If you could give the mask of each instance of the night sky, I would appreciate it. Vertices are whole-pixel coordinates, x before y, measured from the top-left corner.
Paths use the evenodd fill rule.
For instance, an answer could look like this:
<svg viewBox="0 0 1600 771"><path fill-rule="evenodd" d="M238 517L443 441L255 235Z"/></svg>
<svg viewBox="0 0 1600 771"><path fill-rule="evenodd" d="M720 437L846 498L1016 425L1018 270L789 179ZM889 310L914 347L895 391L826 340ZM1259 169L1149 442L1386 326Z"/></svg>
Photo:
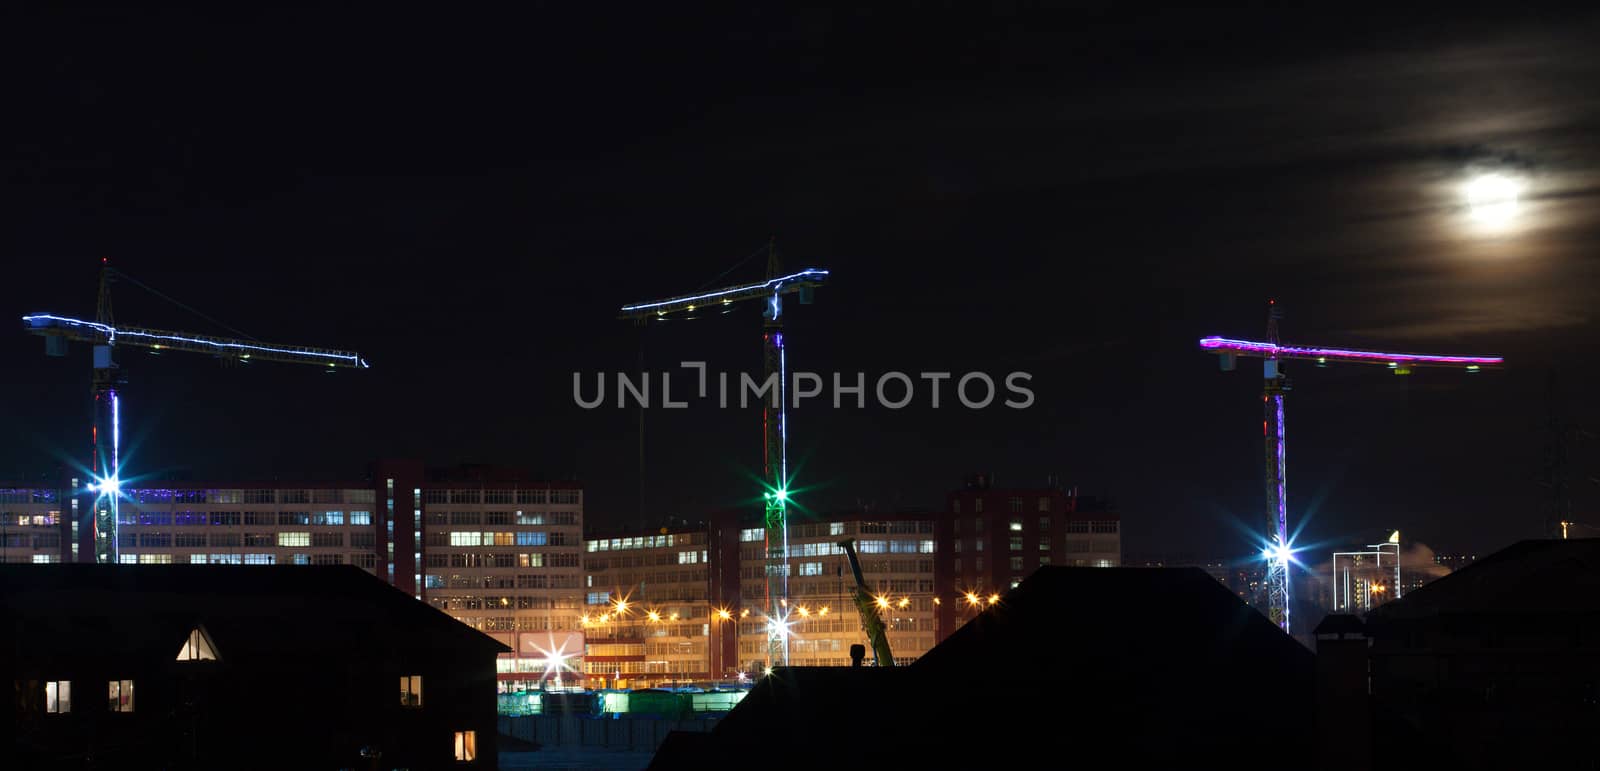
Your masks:
<svg viewBox="0 0 1600 771"><path fill-rule="evenodd" d="M1568 422L1595 430L1600 280L1600 17L1178 12L1134 16L1003 3L998 10L781 11L731 6L704 13L556 7L514 15L406 15L400 11L12 12L4 21L6 161L0 311L12 318L38 310L93 318L99 259L228 326L217 325L126 283L114 293L118 322L359 350L373 365L359 374L271 364L224 368L204 357L123 351L128 474L211 479L358 477L379 456L519 466L586 483L588 520L601 526L753 503L762 445L757 414L705 405L646 414L643 480L636 410L575 406L571 377L706 360L714 370L760 372L760 307L640 328L616 318L618 306L761 277L764 245L775 236L786 265L835 271L813 306L789 305L790 366L818 372L1031 371L1036 400L1030 410L943 408L833 410L818 399L791 413L791 455L801 505L813 509L937 507L968 472L991 472L1002 485L1042 486L1049 476L1115 502L1125 521L1124 551L1244 555L1264 528L1258 362L1225 374L1195 343L1202 335L1262 336L1269 296L1283 304L1285 342L1507 356L1506 371L1473 375L1435 369L1402 379L1379 367L1289 365L1289 516L1304 542L1367 538L1392 526L1440 550L1489 550L1540 533L1548 494L1539 484L1551 372ZM89 352L53 360L16 323L0 339L0 478L29 478L88 455ZM1518 217L1498 231L1473 225L1461 203L1460 185L1486 171L1524 181ZM1600 440L1576 440L1569 470L1575 519L1600 522Z"/></svg>

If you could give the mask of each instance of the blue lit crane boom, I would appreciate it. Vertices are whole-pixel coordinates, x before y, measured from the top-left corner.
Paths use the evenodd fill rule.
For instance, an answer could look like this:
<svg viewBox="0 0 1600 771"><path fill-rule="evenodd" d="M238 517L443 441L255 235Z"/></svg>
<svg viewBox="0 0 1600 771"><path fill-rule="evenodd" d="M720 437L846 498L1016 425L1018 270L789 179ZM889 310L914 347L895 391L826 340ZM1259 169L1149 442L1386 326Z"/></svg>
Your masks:
<svg viewBox="0 0 1600 771"><path fill-rule="evenodd" d="M1286 447L1284 421L1285 394L1290 390L1290 382L1279 365L1281 359L1311 360L1321 367L1331 362L1344 363L1383 364L1399 375L1409 375L1414 367L1442 367L1462 369L1471 372L1500 367L1504 361L1501 357L1402 353L1280 344L1277 325L1282 316L1282 309L1270 300L1266 341L1255 341L1208 337L1198 341L1203 350L1219 355L1222 370L1233 370L1238 356L1263 358L1263 433L1265 449L1265 482L1269 533L1262 553L1268 564L1266 581L1270 619L1286 632L1291 632L1290 611L1293 599L1288 568L1294 551L1287 521L1286 492Z"/></svg>
<svg viewBox="0 0 1600 771"><path fill-rule="evenodd" d="M783 334L783 296L798 293L802 304L809 304L812 290L824 283L830 271L812 268L788 274L782 272L774 241L768 244L768 261L765 281L668 298L663 300L623 306L619 317L642 323L676 314L752 300L764 300L763 350L764 384L775 384L773 395L762 403L764 447L764 518L766 553L766 577L764 605L768 627L768 668L787 662L787 539L786 510L789 499L786 453L787 430L784 405L787 400L787 375Z"/></svg>
<svg viewBox="0 0 1600 771"><path fill-rule="evenodd" d="M302 346L270 344L258 341L137 327L116 325L111 313L110 286L117 273L112 267L102 266L95 322L45 313L22 316L24 331L44 337L47 355L64 356L69 342L91 344L93 352L92 392L94 408L89 490L95 494L87 510L93 511L93 550L96 563L118 562L117 517L121 483L120 464L120 389L126 382L113 355L117 346L145 348L155 352L177 351L213 355L226 362L265 361L323 366L330 371L343 368L364 369L369 365L355 352Z"/></svg>

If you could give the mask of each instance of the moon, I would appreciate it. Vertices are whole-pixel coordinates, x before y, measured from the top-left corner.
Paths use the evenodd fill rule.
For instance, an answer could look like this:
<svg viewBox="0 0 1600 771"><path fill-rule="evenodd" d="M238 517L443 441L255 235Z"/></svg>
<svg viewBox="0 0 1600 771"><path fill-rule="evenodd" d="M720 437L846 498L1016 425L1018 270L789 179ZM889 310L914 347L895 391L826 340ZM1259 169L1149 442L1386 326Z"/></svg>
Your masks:
<svg viewBox="0 0 1600 771"><path fill-rule="evenodd" d="M1462 193L1466 203L1469 218L1479 225L1492 230L1503 230L1510 226L1519 213L1519 198L1525 185L1518 179L1500 173L1487 173L1474 176L1463 185Z"/></svg>

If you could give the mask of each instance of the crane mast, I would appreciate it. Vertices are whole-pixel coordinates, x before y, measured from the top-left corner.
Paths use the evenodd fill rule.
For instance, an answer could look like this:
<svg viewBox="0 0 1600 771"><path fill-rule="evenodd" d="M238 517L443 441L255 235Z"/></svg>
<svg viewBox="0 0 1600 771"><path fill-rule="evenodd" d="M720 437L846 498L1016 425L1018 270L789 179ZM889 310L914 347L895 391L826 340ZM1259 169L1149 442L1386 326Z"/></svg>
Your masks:
<svg viewBox="0 0 1600 771"><path fill-rule="evenodd" d="M1290 389L1290 382L1284 373L1282 362L1289 359L1314 361L1319 367L1331 363L1384 364L1398 375L1409 375L1416 367L1449 367L1471 372L1500 367L1504 362L1502 357L1404 353L1281 344L1279 337L1279 322L1282 318L1282 308L1273 300L1269 300L1266 341L1232 339L1213 336L1199 340L1201 350L1218 355L1223 371L1234 370L1238 356L1263 358L1263 422L1265 499L1267 506L1267 534L1262 554L1267 561L1266 592L1269 618L1287 633L1291 631L1291 609L1293 602L1290 569L1294 549L1287 519L1286 476L1285 395Z"/></svg>
<svg viewBox="0 0 1600 771"><path fill-rule="evenodd" d="M116 563L119 558L118 527L121 492L120 439L120 391L127 381L115 359L118 346L211 354L225 361L257 360L319 365L330 369L367 367L367 363L355 352L299 346L265 344L256 341L137 327L117 327L112 311L111 286L118 272L103 263L100 273L95 321L90 321L44 313L22 316L25 331L44 337L47 356L65 356L68 342L88 343L92 350L91 396L93 408L87 504L83 509L93 526L82 529L76 520L72 523L76 550L87 536L95 563Z"/></svg>
<svg viewBox="0 0 1600 771"><path fill-rule="evenodd" d="M767 626L767 667L778 666L787 663L788 532L786 511L790 500L786 453L787 441L786 409L787 397L787 375L783 309L783 296L798 293L801 304L809 304L812 291L826 280L829 271L811 268L788 274L783 272L774 239L769 242L765 281L625 306L619 317L641 323L710 306L726 306L739 301L761 300L764 304L762 333L763 389L772 388L768 398L762 400L763 462L764 595L763 602Z"/></svg>
<svg viewBox="0 0 1600 771"><path fill-rule="evenodd" d="M1268 596L1269 618L1286 632L1290 630L1290 599L1292 595L1289 570L1290 538L1287 523L1286 498L1286 450L1284 416L1284 399L1290 383L1281 370L1276 349L1279 345L1278 327L1281 311L1274 301L1269 301L1267 337L1275 351L1263 359L1263 400L1264 412L1263 431L1265 446L1265 481L1269 539L1267 547L1268 562L1266 580Z"/></svg>

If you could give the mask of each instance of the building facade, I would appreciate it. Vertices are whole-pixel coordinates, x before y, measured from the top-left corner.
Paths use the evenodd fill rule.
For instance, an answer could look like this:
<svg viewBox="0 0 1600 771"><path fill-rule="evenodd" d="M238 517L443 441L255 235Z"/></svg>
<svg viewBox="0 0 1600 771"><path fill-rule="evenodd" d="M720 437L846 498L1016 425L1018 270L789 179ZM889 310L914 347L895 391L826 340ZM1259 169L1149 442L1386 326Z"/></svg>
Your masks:
<svg viewBox="0 0 1600 771"><path fill-rule="evenodd" d="M1116 567L1122 564L1121 517L1101 501L1080 498L1074 488L996 488L986 476L973 476L962 489L948 493L946 510L935 520L939 562L946 567L938 571L950 579L938 587L946 596L955 595L955 602L941 602L939 628L950 631L983 610L1041 566Z"/></svg>
<svg viewBox="0 0 1600 771"><path fill-rule="evenodd" d="M867 591L874 597L896 665L913 662L942 640L936 614L938 584L934 514L924 512L891 514L845 513L813 521L792 522L789 529L787 634L789 664L799 666L850 666L850 646L860 643L871 651L854 599L856 583L841 541L853 538ZM738 660L744 673L760 674L768 656L768 619L764 618L766 575L764 533L762 527L747 525L739 529L739 595L743 600L738 619Z"/></svg>
<svg viewBox="0 0 1600 771"><path fill-rule="evenodd" d="M713 562L719 555L712 546L709 527L666 527L650 535L623 534L586 540L584 562L586 582L582 623L586 641L584 665L588 683L596 687L655 687L707 682L732 676L724 667L720 636L732 634L732 608L714 601L717 596Z"/></svg>
<svg viewBox="0 0 1600 771"><path fill-rule="evenodd" d="M415 461L379 461L367 479L326 483L291 482L219 483L168 482L126 486L118 500L118 555L122 564L355 565L510 647L515 652L501 658L503 687L518 688L525 680L542 681L555 670L581 670L583 577L582 552L583 492L577 483L540 481L516 470L474 467L428 470ZM64 490L14 485L0 488L0 562L89 562L94 558L92 518L74 517L72 511L89 511L67 482Z"/></svg>

